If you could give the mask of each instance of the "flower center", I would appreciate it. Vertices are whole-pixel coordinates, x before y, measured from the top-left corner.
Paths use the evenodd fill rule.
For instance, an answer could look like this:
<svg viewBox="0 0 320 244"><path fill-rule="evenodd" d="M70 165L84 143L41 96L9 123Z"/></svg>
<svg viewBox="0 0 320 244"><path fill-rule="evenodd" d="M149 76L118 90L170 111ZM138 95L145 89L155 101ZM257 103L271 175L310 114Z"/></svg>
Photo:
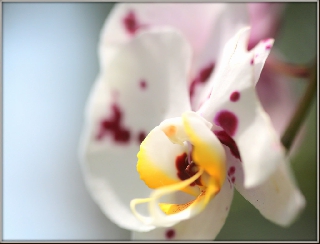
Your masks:
<svg viewBox="0 0 320 244"><path fill-rule="evenodd" d="M199 171L199 167L196 164L192 159L191 155L187 155L187 153L184 153L184 154L177 156L176 160L177 176L180 178L178 179L184 180L188 179L193 176ZM197 185L202 186L200 179L200 177L190 184L190 186L194 186Z"/></svg>

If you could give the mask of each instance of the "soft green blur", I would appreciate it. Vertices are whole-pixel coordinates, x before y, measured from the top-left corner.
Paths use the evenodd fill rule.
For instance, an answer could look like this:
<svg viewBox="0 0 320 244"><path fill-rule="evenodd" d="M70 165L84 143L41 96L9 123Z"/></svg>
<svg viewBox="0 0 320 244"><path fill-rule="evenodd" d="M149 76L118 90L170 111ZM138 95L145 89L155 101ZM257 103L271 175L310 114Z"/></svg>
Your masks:
<svg viewBox="0 0 320 244"><path fill-rule="evenodd" d="M267 220L248 202L238 193L236 192L229 215L224 226L216 240L230 240L234 241L247 240L257 240L264 241L273 240L292 241L317 240L317 153L316 146L317 136L316 132L317 128L316 98L313 103L305 122L305 134L299 148L292 158L292 167L298 184L307 202L306 207L295 223L288 228L280 227ZM317 15L317 3L288 3L284 18L283 26L275 43L275 47L281 51L289 62L300 64L308 63L313 60L317 53L316 49L317 37L316 25ZM295 87L298 100L306 87L306 80L295 80L292 81Z"/></svg>

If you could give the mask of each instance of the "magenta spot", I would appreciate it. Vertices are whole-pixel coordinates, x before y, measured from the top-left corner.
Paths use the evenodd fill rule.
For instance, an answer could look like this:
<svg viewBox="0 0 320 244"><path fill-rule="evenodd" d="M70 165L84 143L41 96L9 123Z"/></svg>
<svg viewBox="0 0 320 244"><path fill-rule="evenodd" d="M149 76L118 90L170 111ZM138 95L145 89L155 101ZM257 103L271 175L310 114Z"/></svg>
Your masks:
<svg viewBox="0 0 320 244"><path fill-rule="evenodd" d="M201 69L199 73L193 80L190 85L189 91L190 97L193 97L195 90L195 88L198 84L206 82L210 76L214 69L215 65L213 62L211 62L205 67Z"/></svg>
<svg viewBox="0 0 320 244"><path fill-rule="evenodd" d="M271 44L268 44L265 46L266 50L270 50L272 46Z"/></svg>
<svg viewBox="0 0 320 244"><path fill-rule="evenodd" d="M204 82L207 81L207 80L210 76L214 68L215 64L213 62L211 63L200 71L199 76L199 78L200 82Z"/></svg>
<svg viewBox="0 0 320 244"><path fill-rule="evenodd" d="M188 158L188 157L186 153L183 153L183 154L176 157L176 162L177 175L182 181L188 179L194 175L198 172L198 169L195 163L194 163L191 158L191 161L189 165ZM202 186L200 179L199 177L197 180L190 184L190 186L198 185Z"/></svg>
<svg viewBox="0 0 320 244"><path fill-rule="evenodd" d="M143 25L139 23L134 12L132 10L127 13L128 14L124 17L123 22L123 23L127 31L130 35L134 35L138 29L140 29L144 27L146 27L146 25Z"/></svg>
<svg viewBox="0 0 320 244"><path fill-rule="evenodd" d="M126 128L125 128L121 125L121 121L123 117L120 108L117 104L112 104L111 107L112 115L108 118L105 119L100 122L100 127L99 132L96 137L97 140L100 140L107 135L111 135L114 141L120 143L128 143L130 139L130 131Z"/></svg>
<svg viewBox="0 0 320 244"><path fill-rule="evenodd" d="M240 154L237 146L234 140L224 131L214 131L214 133L220 141L223 144L228 147L229 147L230 151L231 151L232 155L240 160L241 160Z"/></svg>
<svg viewBox="0 0 320 244"><path fill-rule="evenodd" d="M234 102L238 101L240 97L240 93L238 91L234 91L230 96L230 100L233 102Z"/></svg>
<svg viewBox="0 0 320 244"><path fill-rule="evenodd" d="M140 88L144 90L145 89L147 88L147 82L145 80L141 80L139 84L140 84Z"/></svg>
<svg viewBox="0 0 320 244"><path fill-rule="evenodd" d="M235 181L235 177L232 177L231 180L233 184Z"/></svg>
<svg viewBox="0 0 320 244"><path fill-rule="evenodd" d="M231 166L228 171L228 176L230 176L234 174L235 172L235 167L233 166Z"/></svg>
<svg viewBox="0 0 320 244"><path fill-rule="evenodd" d="M140 132L138 136L138 140L140 144L142 143L146 136L146 133L144 132Z"/></svg>
<svg viewBox="0 0 320 244"><path fill-rule="evenodd" d="M238 124L238 120L235 114L231 112L226 110L223 110L218 113L217 114L214 120L215 124L220 126L231 136L233 136L235 134Z"/></svg>
<svg viewBox="0 0 320 244"><path fill-rule="evenodd" d="M254 63L254 59L253 57L250 61L250 64L253 65Z"/></svg>
<svg viewBox="0 0 320 244"><path fill-rule="evenodd" d="M167 239L171 239L174 238L175 234L175 230L174 229L170 229L166 231L166 235L165 233Z"/></svg>

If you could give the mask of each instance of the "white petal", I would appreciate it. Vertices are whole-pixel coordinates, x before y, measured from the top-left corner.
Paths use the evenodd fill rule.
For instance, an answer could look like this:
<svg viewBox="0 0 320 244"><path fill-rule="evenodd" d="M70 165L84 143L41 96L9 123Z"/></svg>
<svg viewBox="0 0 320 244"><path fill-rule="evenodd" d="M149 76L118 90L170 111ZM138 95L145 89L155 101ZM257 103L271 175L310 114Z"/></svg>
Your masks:
<svg viewBox="0 0 320 244"><path fill-rule="evenodd" d="M217 17L214 23L212 23L210 34L202 51L194 60L194 65L193 65L191 85L190 89L193 109L198 109L200 105L204 103L210 96L213 79L210 79L210 76L214 76L217 69L220 64L220 59L225 43L231 39L239 30L249 25L249 13L246 4L241 4L233 3L224 5L219 12L216 13Z"/></svg>
<svg viewBox="0 0 320 244"><path fill-rule="evenodd" d="M141 31L159 28L168 26L182 32L187 39L195 53L201 52L210 34L212 25L218 17L221 10L225 7L224 4L188 4L165 4L161 3L131 4L117 4L111 12L108 19L105 24L101 34L103 42L103 44L115 44L127 42L129 40Z"/></svg>
<svg viewBox="0 0 320 244"><path fill-rule="evenodd" d="M262 108L255 92L255 85L258 80L261 70L269 52L273 42L271 39L263 41L248 53L247 49L247 45L249 34L249 29L243 29L233 38L226 44L222 58L221 65L217 71L213 81L212 95L208 101L200 108L199 112L208 120L222 127L236 142L238 146L243 164L245 176L245 187L253 187L258 185L265 181L276 169L281 162L285 160L284 149L280 143L280 139L273 127L269 118Z"/></svg>
<svg viewBox="0 0 320 244"><path fill-rule="evenodd" d="M256 187L248 189L244 187L244 179L242 165L240 161L228 153L227 156L229 160L230 166L228 171L230 180L234 182L236 189L252 204L257 208L264 217L277 224L284 226L290 225L298 216L305 205L305 200L303 196L296 185L294 178L289 166L288 162L282 162L271 176L262 184Z"/></svg>
<svg viewBox="0 0 320 244"><path fill-rule="evenodd" d="M213 240L217 235L220 231L224 224L227 216L229 212L230 207L233 196L233 186L232 188L227 180L223 186L220 192L210 202L207 206L205 210L196 216L190 219L183 221L176 225L169 228L158 228L149 232L133 232L132 237L133 240Z"/></svg>
<svg viewBox="0 0 320 244"><path fill-rule="evenodd" d="M150 191L139 178L136 168L136 155L139 150L139 144L150 130L164 120L166 115L171 117L175 112L179 115L190 108L185 82L190 61L190 49L180 34L167 30L140 34L130 42L116 49L105 64L92 90L86 110L86 121L80 149L80 153L86 184L93 197L105 214L121 227L139 231L149 230L151 228L142 225L131 213L129 206L130 200L137 197L147 197Z"/></svg>

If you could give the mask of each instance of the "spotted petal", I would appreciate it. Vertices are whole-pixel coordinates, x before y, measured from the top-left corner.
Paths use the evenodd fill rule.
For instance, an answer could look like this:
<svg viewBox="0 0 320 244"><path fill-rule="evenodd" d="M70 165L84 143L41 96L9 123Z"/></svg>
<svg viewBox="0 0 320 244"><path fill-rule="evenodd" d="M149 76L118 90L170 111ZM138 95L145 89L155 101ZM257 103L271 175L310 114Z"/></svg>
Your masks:
<svg viewBox="0 0 320 244"><path fill-rule="evenodd" d="M87 187L95 200L106 215L121 227L138 231L147 231L154 227L145 226L133 216L129 208L130 200L136 197L145 197L149 195L149 190L139 178L136 169L136 155L139 150L139 145L148 133L154 127L167 116L177 116L190 107L185 83L190 62L190 48L182 36L177 32L167 29L155 32L142 33L121 46L115 47L104 66L99 75L91 92L86 112L85 129L82 138L82 143L80 148L83 170ZM170 111L168 104L174 105Z"/></svg>
<svg viewBox="0 0 320 244"><path fill-rule="evenodd" d="M171 27L181 32L187 39L194 51L194 55L196 55L202 51L210 34L212 24L216 22L221 12L226 8L226 4L208 4L204 3L196 4L184 4L180 3L176 4L153 3L151 4L131 3L129 4L117 4L111 12L109 17L105 24L101 35L102 41L102 45L107 46L111 44L115 44L124 43L130 40L141 31L150 30L165 27Z"/></svg>
<svg viewBox="0 0 320 244"><path fill-rule="evenodd" d="M274 40L269 39L261 42L253 49L248 53L247 46L250 30L248 28L242 30L233 38L225 46L220 65L214 78L211 97L201 108L199 112L208 120L213 122L225 130L237 143L244 168L245 182L245 187L253 187L262 183L266 180L273 174L285 157L284 149L280 143L280 139L273 127L268 116L263 109L259 101L255 92L255 86L259 78L260 73Z"/></svg>

